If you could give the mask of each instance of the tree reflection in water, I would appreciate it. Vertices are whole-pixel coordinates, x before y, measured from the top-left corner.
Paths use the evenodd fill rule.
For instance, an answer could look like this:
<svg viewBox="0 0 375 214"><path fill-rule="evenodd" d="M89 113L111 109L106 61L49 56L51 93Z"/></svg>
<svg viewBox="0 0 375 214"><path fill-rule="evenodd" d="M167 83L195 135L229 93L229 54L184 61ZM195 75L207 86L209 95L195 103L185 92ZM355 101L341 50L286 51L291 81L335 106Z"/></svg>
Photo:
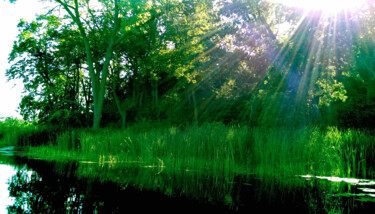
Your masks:
<svg viewBox="0 0 375 214"><path fill-rule="evenodd" d="M260 209L265 213L271 212L294 211L301 213L325 213L336 212L365 213L369 210L375 209L375 203L366 202L357 197L346 197L358 192L357 188L344 183L334 183L324 180L311 179L307 180L298 176L279 175L269 176L240 175L228 174L223 171L211 172L204 170L184 170L171 167L162 170L157 167L152 167L113 165L85 164L74 162L63 163L44 162L32 160L27 160L27 168L21 167L11 180L9 185L10 195L15 198L14 205L8 208L8 213L110 213L143 212L147 211L169 213L198 211L214 213L250 213Z"/></svg>
<svg viewBox="0 0 375 214"><path fill-rule="evenodd" d="M49 170L45 170L40 174L34 171L28 171L25 169L21 169L13 176L9 185L10 195L16 199L14 205L8 208L8 213L65 213L69 211L72 213L77 213L79 209L83 210L83 197L84 189L81 188L76 180L68 177L57 177Z"/></svg>
<svg viewBox="0 0 375 214"><path fill-rule="evenodd" d="M9 213L122 213L137 210L138 212L147 211L161 211L165 213L174 213L182 210L187 211L205 210L210 211L222 211L227 209L225 206L203 203L197 200L188 200L183 197L177 197L149 189L142 189L142 187L129 185L125 181L120 184L110 181L104 181L97 177L101 167L92 168L92 176L87 177L77 176L79 163L52 163L30 160L28 162L28 169L24 168L19 170L12 178L9 185L10 196L15 198L14 205L7 208ZM156 179L155 186L162 185ZM119 171L118 177L123 171ZM129 174L125 176L135 176Z"/></svg>

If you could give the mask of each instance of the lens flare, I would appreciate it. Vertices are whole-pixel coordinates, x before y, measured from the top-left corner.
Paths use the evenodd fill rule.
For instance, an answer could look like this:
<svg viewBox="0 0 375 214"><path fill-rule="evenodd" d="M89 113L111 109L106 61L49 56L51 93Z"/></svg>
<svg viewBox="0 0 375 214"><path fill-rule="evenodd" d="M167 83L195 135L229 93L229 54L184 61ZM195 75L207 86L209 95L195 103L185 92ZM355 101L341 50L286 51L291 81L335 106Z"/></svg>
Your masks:
<svg viewBox="0 0 375 214"><path fill-rule="evenodd" d="M313 10L318 10L327 13L336 13L342 11L354 11L360 8L364 4L364 0L272 0L270 1L280 3L282 4L293 7L301 8L303 9L312 11Z"/></svg>

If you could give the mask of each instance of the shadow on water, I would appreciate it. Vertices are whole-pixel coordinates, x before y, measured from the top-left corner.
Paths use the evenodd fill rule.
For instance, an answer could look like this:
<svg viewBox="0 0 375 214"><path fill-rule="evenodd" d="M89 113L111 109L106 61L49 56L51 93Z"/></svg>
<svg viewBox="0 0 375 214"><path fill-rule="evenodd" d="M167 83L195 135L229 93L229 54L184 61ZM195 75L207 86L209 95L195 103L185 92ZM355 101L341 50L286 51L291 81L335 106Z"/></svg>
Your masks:
<svg viewBox="0 0 375 214"><path fill-rule="evenodd" d="M228 213L261 213L291 211L301 213L373 213L375 209L373 190L370 183L362 184L337 180L333 181L326 177L276 175L272 176L230 174L218 171L214 173L204 170L192 170L170 169L166 167L137 166L136 164L131 165L87 163L81 162L47 162L36 160L30 160L20 157L0 156L0 163L14 166L17 172L11 177L9 184L10 196L14 197L14 204L8 208L8 213L111 213L142 212L147 211L169 213L196 211L203 212Z"/></svg>

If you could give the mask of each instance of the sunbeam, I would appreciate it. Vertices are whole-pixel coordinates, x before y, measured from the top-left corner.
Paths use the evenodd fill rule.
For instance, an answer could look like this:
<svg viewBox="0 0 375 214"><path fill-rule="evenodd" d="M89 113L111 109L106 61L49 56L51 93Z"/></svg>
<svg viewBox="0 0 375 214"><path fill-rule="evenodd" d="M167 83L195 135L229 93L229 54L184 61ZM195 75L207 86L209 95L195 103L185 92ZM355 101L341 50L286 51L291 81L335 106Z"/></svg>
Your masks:
<svg viewBox="0 0 375 214"><path fill-rule="evenodd" d="M271 0L271 1L280 3L289 6L294 7L301 8L308 11L317 10L321 11L325 13L336 13L342 11L354 11L358 9L362 6L363 6L364 2L363 0L355 0L357 1L349 0L313 0L315 1L307 0Z"/></svg>

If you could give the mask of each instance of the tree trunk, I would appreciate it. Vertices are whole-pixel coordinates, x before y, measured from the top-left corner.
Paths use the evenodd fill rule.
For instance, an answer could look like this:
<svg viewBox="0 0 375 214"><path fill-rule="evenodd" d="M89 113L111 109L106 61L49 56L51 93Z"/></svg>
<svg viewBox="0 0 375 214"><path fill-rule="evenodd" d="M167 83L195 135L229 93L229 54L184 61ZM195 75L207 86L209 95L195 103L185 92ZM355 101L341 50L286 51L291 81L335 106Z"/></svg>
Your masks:
<svg viewBox="0 0 375 214"><path fill-rule="evenodd" d="M112 88L113 94L118 111L119 115L120 113L121 119L121 129L125 129L126 125L126 118L127 112L126 114L126 109L122 108L121 102L116 92L116 90L115 83Z"/></svg>
<svg viewBox="0 0 375 214"><path fill-rule="evenodd" d="M120 112L122 120L121 129L125 129L126 127L126 111L125 110L121 112Z"/></svg>
<svg viewBox="0 0 375 214"><path fill-rule="evenodd" d="M367 105L374 105L375 103L375 78L374 78L372 79L368 82L366 98L366 101Z"/></svg>
<svg viewBox="0 0 375 214"><path fill-rule="evenodd" d="M85 48L87 63L90 77L92 85L93 98L94 106L94 117L93 128L96 129L100 127L101 120L104 101L104 97L106 90L106 83L109 70L109 65L113 55L113 47L115 43L115 38L120 26L119 21L119 13L118 0L114 0L115 4L115 11L113 23L113 28L110 36L108 45L106 50L105 59L102 70L95 70L94 66L94 62L91 49L86 30L82 23L80 19L79 6L78 0L74 0L74 7L70 5L64 1L60 0L54 0L62 5L67 12L73 20L78 26L79 31L82 37ZM74 11L70 10L73 9Z"/></svg>
<svg viewBox="0 0 375 214"><path fill-rule="evenodd" d="M192 92L192 93L191 97L192 95L193 105L194 114L193 121L193 125L197 126L198 124L198 112L196 100L195 92Z"/></svg>
<svg viewBox="0 0 375 214"><path fill-rule="evenodd" d="M158 105L158 84L157 80L151 80L152 82L151 87L152 85L152 90L151 94L152 92L153 103L156 108Z"/></svg>

